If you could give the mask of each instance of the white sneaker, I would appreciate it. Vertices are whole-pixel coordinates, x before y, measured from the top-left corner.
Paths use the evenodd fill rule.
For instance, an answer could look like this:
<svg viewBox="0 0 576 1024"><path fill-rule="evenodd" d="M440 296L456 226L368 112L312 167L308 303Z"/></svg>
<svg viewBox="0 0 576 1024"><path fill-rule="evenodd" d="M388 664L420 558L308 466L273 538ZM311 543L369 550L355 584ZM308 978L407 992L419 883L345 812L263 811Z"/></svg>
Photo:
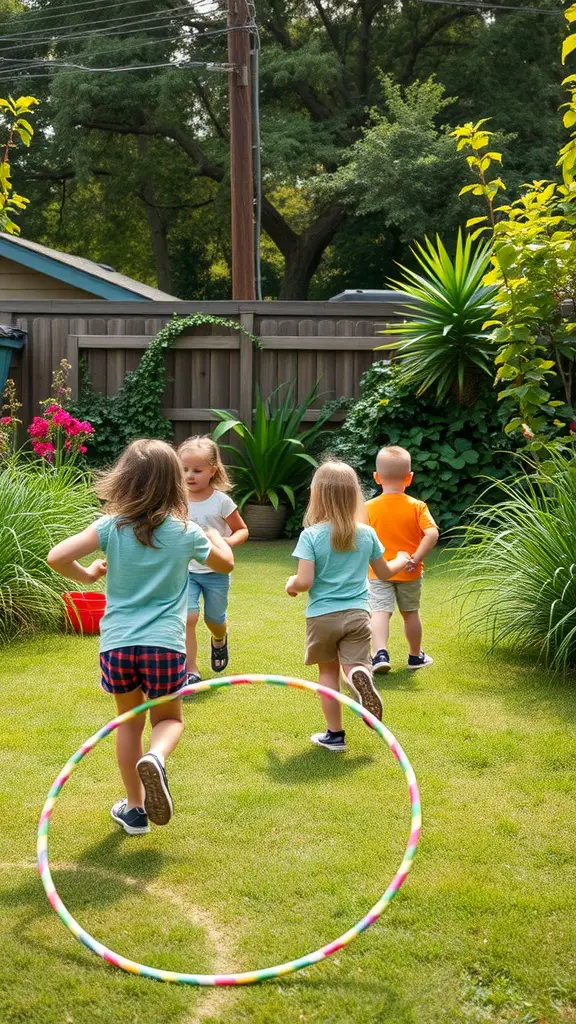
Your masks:
<svg viewBox="0 0 576 1024"><path fill-rule="evenodd" d="M381 698L374 686L372 675L366 667L362 666L357 666L350 671L349 678L349 682L352 687L357 690L360 695L362 705L380 721L382 721L383 708Z"/></svg>

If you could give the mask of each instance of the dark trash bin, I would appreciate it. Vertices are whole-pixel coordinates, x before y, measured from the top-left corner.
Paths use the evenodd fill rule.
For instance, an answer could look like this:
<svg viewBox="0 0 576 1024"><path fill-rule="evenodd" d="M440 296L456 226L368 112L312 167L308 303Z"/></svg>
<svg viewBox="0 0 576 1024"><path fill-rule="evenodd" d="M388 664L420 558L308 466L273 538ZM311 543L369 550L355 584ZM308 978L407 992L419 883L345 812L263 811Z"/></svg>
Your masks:
<svg viewBox="0 0 576 1024"><path fill-rule="evenodd" d="M3 392L9 372L10 365L14 351L18 351L22 349L26 342L27 338L27 332L22 329L8 325L4 325L0 324L0 394Z"/></svg>

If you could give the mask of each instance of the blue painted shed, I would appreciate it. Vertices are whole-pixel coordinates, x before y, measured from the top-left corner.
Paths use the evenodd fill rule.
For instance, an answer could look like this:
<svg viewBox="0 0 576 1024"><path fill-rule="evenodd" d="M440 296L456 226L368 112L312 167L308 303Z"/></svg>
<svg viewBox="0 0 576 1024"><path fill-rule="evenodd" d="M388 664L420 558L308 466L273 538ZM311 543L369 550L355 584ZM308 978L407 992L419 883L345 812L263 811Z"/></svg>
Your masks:
<svg viewBox="0 0 576 1024"><path fill-rule="evenodd" d="M0 232L0 310L3 301L50 299L100 299L112 301L173 301L176 297L119 273L106 264L96 263L88 259L49 248L41 244Z"/></svg>

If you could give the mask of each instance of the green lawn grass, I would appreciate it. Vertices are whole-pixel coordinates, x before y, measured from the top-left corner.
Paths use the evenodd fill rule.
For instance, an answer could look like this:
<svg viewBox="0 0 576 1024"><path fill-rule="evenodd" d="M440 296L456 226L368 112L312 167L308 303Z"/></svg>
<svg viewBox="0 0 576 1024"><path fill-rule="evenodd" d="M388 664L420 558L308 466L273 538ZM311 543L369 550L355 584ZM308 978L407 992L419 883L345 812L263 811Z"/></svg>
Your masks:
<svg viewBox="0 0 576 1024"><path fill-rule="evenodd" d="M392 643L394 672L383 681L384 719L407 751L422 789L423 840L410 878L379 922L344 951L308 971L254 988L212 991L157 984L110 968L74 940L49 907L34 867L36 821L48 788L66 758L98 727L113 716L113 701L98 689L97 639L58 635L15 644L1 655L2 704L0 870L1 951L0 1014L1 1024L180 1024L246 1022L253 1024L467 1024L486 1021L561 1024L576 1021L576 887L574 826L576 741L574 681L558 682L512 651L485 660L483 646L459 634L450 578L435 565L426 576L424 610L426 647L436 660L433 668L411 676L405 669L406 650L396 622ZM185 706L187 729L169 768L177 815L170 826L130 840L109 820L109 807L122 793L108 737L74 773L54 811L50 845L54 878L65 904L88 931L122 954L153 965L183 971L238 971L276 964L310 951L342 933L378 899L399 864L409 829L409 809L403 775L383 743L354 716L348 715L349 753L338 757L312 747L307 737L323 724L315 697L296 691L250 686L202 695ZM314 678L303 666L304 601L286 598L282 587L290 568L290 545L249 545L239 552L231 605L231 672L276 672ZM203 632L204 670L208 673L208 638Z"/></svg>

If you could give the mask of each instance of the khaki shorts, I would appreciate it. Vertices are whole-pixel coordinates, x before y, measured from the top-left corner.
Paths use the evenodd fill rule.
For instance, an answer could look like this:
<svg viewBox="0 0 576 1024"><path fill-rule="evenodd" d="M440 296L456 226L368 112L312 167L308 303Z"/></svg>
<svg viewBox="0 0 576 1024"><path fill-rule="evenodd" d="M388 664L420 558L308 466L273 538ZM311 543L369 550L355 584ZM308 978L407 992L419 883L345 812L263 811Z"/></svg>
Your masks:
<svg viewBox="0 0 576 1024"><path fill-rule="evenodd" d="M371 642L370 616L368 612L360 609L353 609L306 618L306 638L305 665L313 665L338 660L345 665L362 665L371 668L370 646Z"/></svg>
<svg viewBox="0 0 576 1024"><path fill-rule="evenodd" d="M409 612L419 610L422 587L422 578L410 581L390 581L370 580L370 597L372 612L382 612L393 613L396 602L400 611Z"/></svg>

